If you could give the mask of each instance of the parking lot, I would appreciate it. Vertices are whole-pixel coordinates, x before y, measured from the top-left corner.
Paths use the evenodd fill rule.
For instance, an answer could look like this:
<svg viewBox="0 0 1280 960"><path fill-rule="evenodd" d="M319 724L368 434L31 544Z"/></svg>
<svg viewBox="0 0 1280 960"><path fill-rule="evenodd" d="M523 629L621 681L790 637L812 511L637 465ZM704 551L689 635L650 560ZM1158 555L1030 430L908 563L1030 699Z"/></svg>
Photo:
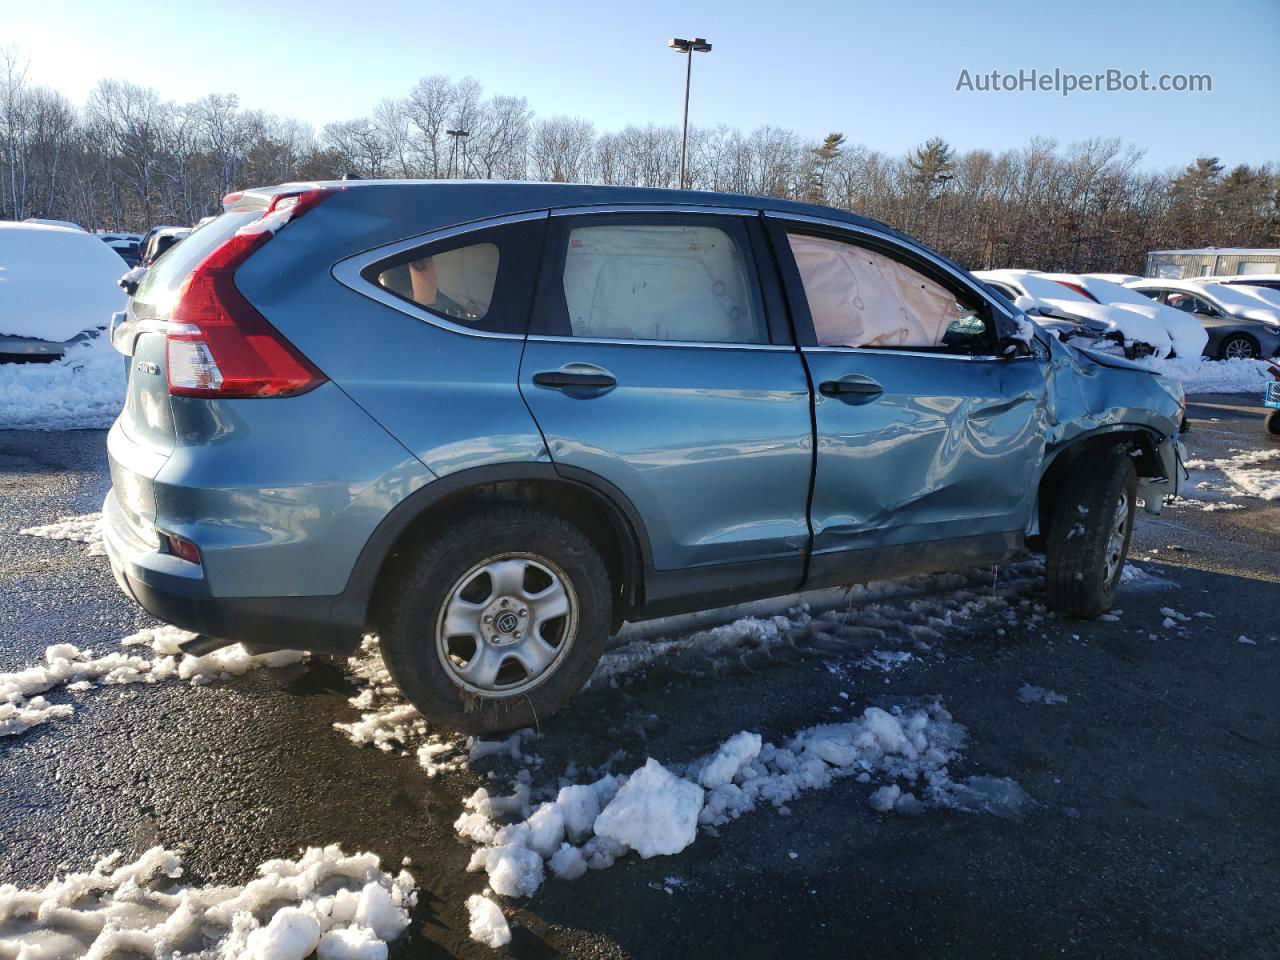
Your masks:
<svg viewBox="0 0 1280 960"><path fill-rule="evenodd" d="M867 799L879 784L850 777L701 833L676 857L627 858L571 882L549 877L533 899L513 901L511 956L784 956L802 941L811 956L1273 957L1280 954L1280 806L1280 602L1280 500L1246 494L1249 483L1280 469L1254 397L1209 394L1191 398L1192 499L1140 520L1115 618L1082 624L1045 614L1037 561L814 598L806 611L796 601L648 630L668 642L653 649L641 630L622 636L585 693L508 754L452 763L432 777L413 755L430 730L375 744L333 726L361 718L349 701L375 664L313 660L196 686L175 679L48 694L75 714L0 741L0 882L33 888L119 848L130 859L156 844L183 851L191 882L245 883L260 863L324 843L378 853L389 868L407 860L420 892L409 929L391 945L392 957L493 955L469 938L466 897L485 888L485 874L466 872L472 849L452 826L478 785L502 794L524 769L534 789L581 780L585 770L631 773L651 755L669 764L692 761L744 729L779 744L797 730L859 716L865 708L941 703L969 737L950 775L1012 779L1027 798L974 810L927 804L919 815L874 810ZM109 484L102 431L0 432L0 672L40 663L49 644L70 643L102 653L155 622L119 594L106 563L82 543L20 535L18 530L96 511Z"/></svg>

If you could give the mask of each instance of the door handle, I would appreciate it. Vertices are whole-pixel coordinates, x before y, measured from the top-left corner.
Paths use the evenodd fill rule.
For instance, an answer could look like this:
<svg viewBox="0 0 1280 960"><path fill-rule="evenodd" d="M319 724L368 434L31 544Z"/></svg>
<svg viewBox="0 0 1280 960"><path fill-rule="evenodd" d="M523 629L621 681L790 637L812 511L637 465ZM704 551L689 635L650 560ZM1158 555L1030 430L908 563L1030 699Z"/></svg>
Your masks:
<svg viewBox="0 0 1280 960"><path fill-rule="evenodd" d="M819 392L825 396L837 398L847 403L856 404L868 403L883 394L883 387L873 379L857 376L850 376L836 380L823 381L819 386Z"/></svg>
<svg viewBox="0 0 1280 960"><path fill-rule="evenodd" d="M533 376L532 380L535 385L558 389L581 387L602 389L616 386L616 378L602 370L595 372L573 372L559 370L540 372Z"/></svg>

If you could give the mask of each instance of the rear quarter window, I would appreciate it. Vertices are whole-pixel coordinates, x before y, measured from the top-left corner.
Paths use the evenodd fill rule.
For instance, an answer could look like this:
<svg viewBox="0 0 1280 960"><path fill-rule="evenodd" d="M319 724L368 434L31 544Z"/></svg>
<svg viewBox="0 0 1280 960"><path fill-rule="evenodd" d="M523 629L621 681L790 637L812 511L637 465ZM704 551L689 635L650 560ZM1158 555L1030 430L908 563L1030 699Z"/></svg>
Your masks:
<svg viewBox="0 0 1280 960"><path fill-rule="evenodd" d="M361 277L387 295L377 298L407 311L427 320L442 321L451 328L470 331L522 335L527 331L545 229L545 217L464 231L453 236L407 247L361 270Z"/></svg>

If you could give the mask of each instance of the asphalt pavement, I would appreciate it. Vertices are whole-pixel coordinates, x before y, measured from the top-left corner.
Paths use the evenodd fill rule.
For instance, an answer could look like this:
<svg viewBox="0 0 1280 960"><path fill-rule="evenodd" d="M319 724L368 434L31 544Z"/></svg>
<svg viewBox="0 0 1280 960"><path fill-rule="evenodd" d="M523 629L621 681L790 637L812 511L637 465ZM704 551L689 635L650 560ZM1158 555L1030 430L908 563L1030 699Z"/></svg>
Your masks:
<svg viewBox="0 0 1280 960"><path fill-rule="evenodd" d="M593 766L621 750L616 769L639 767L648 754L673 763L696 758L743 728L777 742L793 731L881 706L940 698L971 739L956 773L1014 777L1032 799L1011 818L931 808L918 818L874 812L866 801L873 786L847 779L791 802L789 817L765 808L717 829L675 857L630 858L572 883L549 879L533 899L514 903L511 955L519 957L1148 957L1280 957L1280 700L1280 501L1234 498L1243 509L1208 511L1180 505L1140 522L1132 558L1146 574L1123 587L1117 621L1082 623L1025 616L1043 596L1036 578L974 572L961 595L952 588L886 601L882 645L916 650L903 666L887 671L866 666L864 641L808 635L773 649L690 654L659 661L628 682L589 690L541 728L535 779L553 781L572 762ZM451 829L465 796L516 771L513 760L483 760L471 768L428 779L412 757L355 746L332 725L357 718L343 665L317 661L197 687L175 682L101 689L79 699L74 718L0 740L0 882L34 887L118 848L131 858L156 843L183 850L195 881L245 883L258 863L326 842L379 853L390 866L409 856L422 892L410 929L392 946L392 957L492 956L468 938L464 899L484 887L484 876L464 872L471 851ZM107 653L118 638L155 622L120 595L102 557L89 556L81 544L19 536L20 528L97 510L108 486L102 431L0 434L0 671L37 663L49 643L71 642ZM1252 397L1193 397L1191 453L1202 458L1280 446L1264 436ZM921 653L908 626L967 609ZM1025 682L1060 692L1066 704L1020 703L1016 693ZM1190 619L1164 625L1169 607Z"/></svg>

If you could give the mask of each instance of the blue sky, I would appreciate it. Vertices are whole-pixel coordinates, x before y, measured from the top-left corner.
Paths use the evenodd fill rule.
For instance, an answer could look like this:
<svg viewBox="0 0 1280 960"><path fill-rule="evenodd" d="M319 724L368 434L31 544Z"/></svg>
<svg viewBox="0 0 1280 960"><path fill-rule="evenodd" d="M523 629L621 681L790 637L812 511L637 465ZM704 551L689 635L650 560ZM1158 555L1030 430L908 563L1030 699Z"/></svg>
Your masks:
<svg viewBox="0 0 1280 960"><path fill-rule="evenodd" d="M668 35L703 35L715 48L695 59L691 124L784 125L813 140L838 129L851 141L896 154L936 134L962 149L1019 147L1035 134L1069 142L1091 136L1118 136L1145 149L1151 168L1186 164L1198 154L1218 155L1226 164L1280 160L1280 0L1219 0L1211 5L1171 0L1159 4L1107 2L1044 3L946 2L647 2L642 4L488 0L484 2L250 2L127 4L80 0L35 5L28 0L0 0L1 43L16 42L30 62L30 78L81 101L100 77L115 76L154 86L168 99L185 100L210 92L236 92L244 104L316 124L366 114L381 97L402 95L423 74L474 75L491 92L522 94L538 113L582 116L607 129L633 122L679 123L684 61L664 46ZM960 71L1013 73L1031 68L1087 73L1109 69L1212 75L1211 93L957 93Z"/></svg>

